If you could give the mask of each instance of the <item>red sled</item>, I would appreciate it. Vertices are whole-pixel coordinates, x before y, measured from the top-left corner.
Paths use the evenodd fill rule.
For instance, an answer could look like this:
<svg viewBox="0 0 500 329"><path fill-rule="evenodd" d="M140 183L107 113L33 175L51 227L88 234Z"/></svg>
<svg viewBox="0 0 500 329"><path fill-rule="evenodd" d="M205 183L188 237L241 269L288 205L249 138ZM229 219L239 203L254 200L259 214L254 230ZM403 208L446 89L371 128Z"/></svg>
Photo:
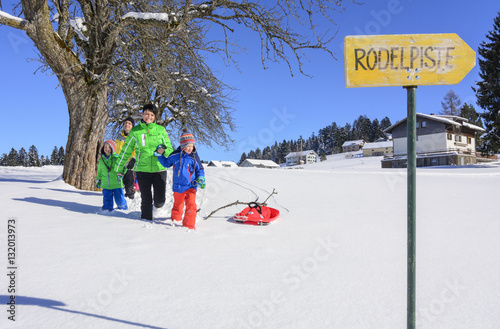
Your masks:
<svg viewBox="0 0 500 329"><path fill-rule="evenodd" d="M235 222L243 223L253 225L267 225L279 217L279 210L269 207L259 205L255 202L251 202L244 210L234 216L233 218Z"/></svg>

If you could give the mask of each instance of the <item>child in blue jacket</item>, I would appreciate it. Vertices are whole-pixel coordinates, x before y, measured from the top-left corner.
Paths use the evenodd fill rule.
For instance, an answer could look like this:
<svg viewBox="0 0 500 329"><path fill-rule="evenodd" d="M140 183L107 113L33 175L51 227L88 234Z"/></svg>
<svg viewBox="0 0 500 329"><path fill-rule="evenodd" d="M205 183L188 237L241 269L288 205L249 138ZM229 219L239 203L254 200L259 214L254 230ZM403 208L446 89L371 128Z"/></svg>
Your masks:
<svg viewBox="0 0 500 329"><path fill-rule="evenodd" d="M158 161L166 168L173 167L173 180L174 204L171 213L172 224L173 223L182 221L182 226L191 229L195 229L196 215L197 211L196 198L197 186L199 185L203 190L205 187L205 176L203 167L196 152L195 145L195 140L193 136L185 130L181 136L179 148L170 154L167 159L163 154L164 150L161 145L157 148L158 156ZM183 217L184 204L186 207Z"/></svg>

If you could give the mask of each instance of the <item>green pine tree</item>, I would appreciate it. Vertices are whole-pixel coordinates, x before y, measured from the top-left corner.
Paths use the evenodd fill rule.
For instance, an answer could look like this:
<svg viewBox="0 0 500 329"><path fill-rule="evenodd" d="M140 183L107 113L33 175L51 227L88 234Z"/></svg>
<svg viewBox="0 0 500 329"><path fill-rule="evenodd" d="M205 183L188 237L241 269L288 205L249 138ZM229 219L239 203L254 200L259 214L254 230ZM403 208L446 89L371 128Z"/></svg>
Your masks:
<svg viewBox="0 0 500 329"><path fill-rule="evenodd" d="M478 59L480 72L479 73L481 80L476 83L477 87L472 89L476 92L477 103L484 111L481 115L485 125L486 132L482 137L482 146L480 149L483 154L492 154L500 151L500 79L498 78L500 75L500 11L494 21L493 30L486 35L487 41L483 41L478 50L479 57Z"/></svg>
<svg viewBox="0 0 500 329"><path fill-rule="evenodd" d="M28 165L28 155L25 149L23 147L19 150L18 157L19 161L19 165L22 166L27 167Z"/></svg>
<svg viewBox="0 0 500 329"><path fill-rule="evenodd" d="M53 165L58 165L59 160L58 155L58 150L56 146L54 146L54 148L50 157L50 164Z"/></svg>
<svg viewBox="0 0 500 329"><path fill-rule="evenodd" d="M41 166L37 148L33 145L29 148L28 157L28 166L34 166L38 167Z"/></svg>
<svg viewBox="0 0 500 329"><path fill-rule="evenodd" d="M469 103L464 103L464 104L461 109L460 116L464 118L468 119L469 123L470 123L483 128L483 124L480 115L478 114L473 106L468 104ZM481 138L482 132L475 133L476 149L481 149L482 145L482 140Z"/></svg>
<svg viewBox="0 0 500 329"><path fill-rule="evenodd" d="M19 156L17 151L13 148L12 148L7 157L6 161L6 165L9 166L18 166L20 165L19 160Z"/></svg>

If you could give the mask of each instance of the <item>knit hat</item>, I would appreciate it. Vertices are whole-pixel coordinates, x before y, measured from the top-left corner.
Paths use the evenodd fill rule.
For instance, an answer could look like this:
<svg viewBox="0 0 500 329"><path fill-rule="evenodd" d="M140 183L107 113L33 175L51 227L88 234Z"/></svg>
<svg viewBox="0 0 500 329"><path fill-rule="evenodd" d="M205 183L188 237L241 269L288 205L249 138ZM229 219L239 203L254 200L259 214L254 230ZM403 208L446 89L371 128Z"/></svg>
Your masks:
<svg viewBox="0 0 500 329"><path fill-rule="evenodd" d="M112 151L111 153L114 153L116 150L116 144L114 140L108 140L104 142L103 146L103 148L105 144L108 144L110 147Z"/></svg>
<svg viewBox="0 0 500 329"><path fill-rule="evenodd" d="M183 149L189 144L195 144L195 140L193 135L192 134L188 132L186 128L184 128L183 131L183 133L180 138L180 145L181 149Z"/></svg>
<svg viewBox="0 0 500 329"><path fill-rule="evenodd" d="M135 122L133 118L130 116L126 118L123 123L125 123L127 121L131 122L132 126L135 126Z"/></svg>

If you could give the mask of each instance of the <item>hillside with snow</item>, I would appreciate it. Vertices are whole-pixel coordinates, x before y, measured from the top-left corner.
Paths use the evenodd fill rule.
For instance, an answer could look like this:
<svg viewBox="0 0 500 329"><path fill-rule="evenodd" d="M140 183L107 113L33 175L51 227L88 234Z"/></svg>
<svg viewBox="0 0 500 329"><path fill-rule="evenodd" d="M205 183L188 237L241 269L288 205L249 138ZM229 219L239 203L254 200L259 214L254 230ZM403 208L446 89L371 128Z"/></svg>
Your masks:
<svg viewBox="0 0 500 329"><path fill-rule="evenodd" d="M23 168L19 167L0 167L0 194L3 217L0 229L2 278L0 282L0 328L159 328L180 329L225 328L229 329L268 328L307 329L311 328L396 329L406 328L406 169L380 169L380 157L347 159L342 155L336 155L323 162L302 166L298 169L206 168L207 189L198 191L197 231L191 232L170 225L171 193L167 193L167 205L159 210L153 223L140 220L140 199L129 203L129 210L102 214L102 193L77 190L61 181L62 167ZM497 202L500 183L500 162L462 167L417 168L417 328L448 329L494 329L500 322L500 238L500 219ZM278 192L267 203L281 212L281 216L269 226L254 226L236 223L231 218L245 206L228 207L203 220L212 211L237 200L247 202L266 199L274 189ZM9 222L15 226L15 270L8 263ZM9 320L10 287L15 287L15 321ZM168 192L172 186L169 170Z"/></svg>

